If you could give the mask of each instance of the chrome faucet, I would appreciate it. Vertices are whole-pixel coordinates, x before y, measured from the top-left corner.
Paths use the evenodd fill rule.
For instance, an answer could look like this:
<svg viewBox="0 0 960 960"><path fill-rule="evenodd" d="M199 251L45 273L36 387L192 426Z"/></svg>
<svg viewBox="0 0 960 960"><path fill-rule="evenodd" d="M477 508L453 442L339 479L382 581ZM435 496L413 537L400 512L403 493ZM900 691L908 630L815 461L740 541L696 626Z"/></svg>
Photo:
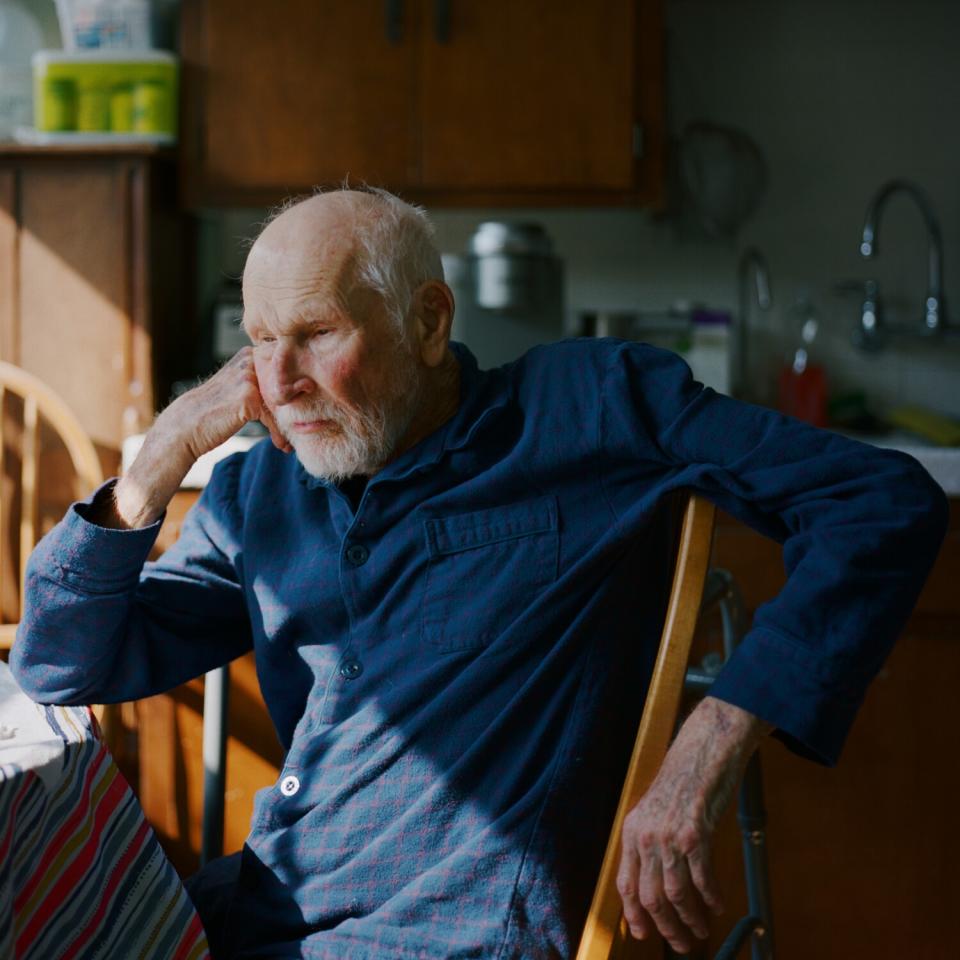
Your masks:
<svg viewBox="0 0 960 960"><path fill-rule="evenodd" d="M946 326L946 313L942 293L942 242L939 224L925 193L918 185L909 180L895 179L884 184L875 194L868 207L862 232L860 252L865 259L871 259L877 254L879 222L884 206L892 194L902 191L912 197L924 217L928 236L928 271L927 290L924 303L923 333L930 335L938 333ZM872 296L868 295L864 301L861 318L861 327L863 334L870 338L876 334L879 320L879 294L875 283Z"/></svg>
<svg viewBox="0 0 960 960"><path fill-rule="evenodd" d="M769 272L766 260L757 248L752 246L745 249L741 255L738 266L738 309L735 344L736 349L733 389L733 395L742 398L746 397L749 378L749 294L748 285L752 266L757 305L764 311L768 310L771 304Z"/></svg>

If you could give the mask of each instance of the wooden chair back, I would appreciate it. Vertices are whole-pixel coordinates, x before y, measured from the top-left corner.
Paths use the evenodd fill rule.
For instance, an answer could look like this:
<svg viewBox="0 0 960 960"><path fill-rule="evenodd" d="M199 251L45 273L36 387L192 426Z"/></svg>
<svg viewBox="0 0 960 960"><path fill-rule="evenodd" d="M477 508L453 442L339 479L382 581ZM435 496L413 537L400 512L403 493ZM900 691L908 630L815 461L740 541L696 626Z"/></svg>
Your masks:
<svg viewBox="0 0 960 960"><path fill-rule="evenodd" d="M41 427L45 425L56 434L68 453L73 472L73 489L76 497L85 496L104 481L100 462L92 442L74 414L53 390L33 375L9 363L0 361L0 480L6 489L7 457L17 453L20 465L18 488L20 497L0 495L0 570L14 569L18 574L18 591L22 602L24 580L27 561L42 532L40 524L40 491ZM11 428L12 420L8 415L6 399L9 394L22 399L22 424L18 432ZM0 650L9 650L14 640L17 623L3 623L4 611L0 604ZM13 563L2 555L12 545L4 534L8 529L14 534L10 539L19 542L19 558ZM4 516L11 513L19 499L19 508L14 516Z"/></svg>
<svg viewBox="0 0 960 960"><path fill-rule="evenodd" d="M620 857L622 828L625 817L646 791L656 776L674 734L689 656L697 622L711 553L716 508L697 494L687 494L680 526L673 580L658 653L627 774L577 955L577 960L610 960L622 946L627 935L616 878Z"/></svg>

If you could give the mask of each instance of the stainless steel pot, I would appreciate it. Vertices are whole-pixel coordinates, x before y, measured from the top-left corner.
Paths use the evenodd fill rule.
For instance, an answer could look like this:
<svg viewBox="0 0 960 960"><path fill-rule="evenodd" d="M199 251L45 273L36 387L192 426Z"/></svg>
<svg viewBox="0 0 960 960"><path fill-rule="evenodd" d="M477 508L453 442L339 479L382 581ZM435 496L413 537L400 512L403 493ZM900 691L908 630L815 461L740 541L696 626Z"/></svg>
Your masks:
<svg viewBox="0 0 960 960"><path fill-rule="evenodd" d="M552 244L542 226L536 223L487 221L480 224L470 239L467 250L470 267L474 302L480 308L538 316L562 301L562 272L559 261L553 256Z"/></svg>

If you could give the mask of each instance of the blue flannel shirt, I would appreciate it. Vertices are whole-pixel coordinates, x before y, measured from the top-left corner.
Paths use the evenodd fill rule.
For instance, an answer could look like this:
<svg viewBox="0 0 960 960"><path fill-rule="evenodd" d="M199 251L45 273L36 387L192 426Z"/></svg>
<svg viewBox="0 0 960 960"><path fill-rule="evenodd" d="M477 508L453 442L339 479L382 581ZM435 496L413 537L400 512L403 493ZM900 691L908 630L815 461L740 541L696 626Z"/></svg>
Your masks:
<svg viewBox="0 0 960 960"><path fill-rule="evenodd" d="M82 502L39 545L29 563L26 610L11 661L20 684L36 700L65 702L120 701L158 693L254 649L264 699L287 755L277 783L259 791L234 907L237 929L257 931L243 956L331 958L554 958L573 954L596 877L657 645L669 575L660 503L671 490L693 487L747 524L783 543L788 585L758 610L752 628L714 685L713 694L768 720L795 750L834 763L863 694L909 615L945 531L946 497L914 459L861 444L704 389L677 356L639 343L577 339L535 349L507 367L481 372L464 346L452 345L462 370L460 407L452 419L371 478L357 506L339 487L309 477L296 460L265 443L219 464L175 545L157 562L145 562L160 525L123 532L93 525Z"/></svg>

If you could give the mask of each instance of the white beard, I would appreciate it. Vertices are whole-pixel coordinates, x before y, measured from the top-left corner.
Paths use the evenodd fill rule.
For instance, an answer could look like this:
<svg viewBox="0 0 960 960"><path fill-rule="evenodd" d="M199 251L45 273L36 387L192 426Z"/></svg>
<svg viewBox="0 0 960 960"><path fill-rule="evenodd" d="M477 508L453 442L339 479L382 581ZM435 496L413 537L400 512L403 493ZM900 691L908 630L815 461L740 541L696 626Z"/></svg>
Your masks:
<svg viewBox="0 0 960 960"><path fill-rule="evenodd" d="M282 406L272 412L282 433L291 444L305 470L312 476L336 483L355 475L372 475L380 470L392 456L410 426L420 402L420 386L419 371L411 353L402 346L389 381L367 409L332 404L322 399L303 405ZM332 421L337 426L318 434L299 434L291 429L293 423L319 419Z"/></svg>

